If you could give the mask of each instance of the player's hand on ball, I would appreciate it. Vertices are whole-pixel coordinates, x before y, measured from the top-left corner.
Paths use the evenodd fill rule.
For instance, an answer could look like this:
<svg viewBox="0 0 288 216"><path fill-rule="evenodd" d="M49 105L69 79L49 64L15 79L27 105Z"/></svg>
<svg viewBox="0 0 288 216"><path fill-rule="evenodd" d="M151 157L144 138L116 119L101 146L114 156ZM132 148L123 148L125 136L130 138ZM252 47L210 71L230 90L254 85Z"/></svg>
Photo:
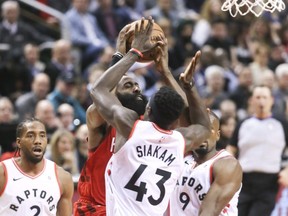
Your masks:
<svg viewBox="0 0 288 216"><path fill-rule="evenodd" d="M145 20L145 18L142 18L140 24L138 23L137 22L135 27L134 34L134 39L132 43L131 47L136 49L143 53L151 50L161 43L160 41L150 40L150 37L152 33L154 21L151 16L148 19L148 24L146 25L144 24Z"/></svg>
<svg viewBox="0 0 288 216"><path fill-rule="evenodd" d="M126 44L127 38L128 38L133 34L133 30L131 28L132 24L127 24L120 32L117 39L116 46L116 50L122 54L125 55L126 53Z"/></svg>
<svg viewBox="0 0 288 216"><path fill-rule="evenodd" d="M156 66L156 70L160 73L170 72L168 65L168 42L167 38L163 37L165 36L161 34L157 36L156 35L156 40L162 42L162 44L157 46L155 49L155 57L154 61Z"/></svg>

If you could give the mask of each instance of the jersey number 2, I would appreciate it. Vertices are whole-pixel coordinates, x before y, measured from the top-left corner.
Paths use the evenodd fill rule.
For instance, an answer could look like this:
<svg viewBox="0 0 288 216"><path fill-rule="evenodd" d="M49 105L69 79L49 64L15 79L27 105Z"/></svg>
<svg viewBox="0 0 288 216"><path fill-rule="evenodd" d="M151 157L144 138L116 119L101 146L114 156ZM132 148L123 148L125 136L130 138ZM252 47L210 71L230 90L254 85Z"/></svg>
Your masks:
<svg viewBox="0 0 288 216"><path fill-rule="evenodd" d="M40 215L40 207L36 205L32 206L29 208L32 210L36 209L36 213L32 216L36 216Z"/></svg>
<svg viewBox="0 0 288 216"><path fill-rule="evenodd" d="M141 164L137 170L135 172L132 177L129 181L125 186L125 188L136 192L137 194L136 200L140 202L142 201L144 196L147 192L146 183L141 181L139 185L139 186L135 184L136 182L142 174L147 167L147 165ZM171 173L161 169L157 169L156 172L156 174L162 176L162 177L156 184L158 187L160 191L160 195L158 199L154 199L151 194L148 198L148 200L150 204L155 206L162 202L163 199L165 195L165 190L164 183L171 177Z"/></svg>

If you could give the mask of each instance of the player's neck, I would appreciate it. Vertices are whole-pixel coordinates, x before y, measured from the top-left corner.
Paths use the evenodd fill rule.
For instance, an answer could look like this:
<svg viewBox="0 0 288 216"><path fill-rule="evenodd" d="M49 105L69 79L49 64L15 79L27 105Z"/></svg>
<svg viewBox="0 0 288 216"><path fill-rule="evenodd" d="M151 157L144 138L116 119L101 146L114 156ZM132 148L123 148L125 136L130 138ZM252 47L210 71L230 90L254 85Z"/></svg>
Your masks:
<svg viewBox="0 0 288 216"><path fill-rule="evenodd" d="M16 159L15 160L18 166L21 170L23 172L28 175L33 176L35 176L39 174L43 169L45 165L44 159L43 159L39 162L38 163L34 163L29 161L25 158L24 157L20 158L20 157Z"/></svg>
<svg viewBox="0 0 288 216"><path fill-rule="evenodd" d="M209 160L215 156L218 152L216 149L213 149L205 155L200 156L196 158L196 160L197 164L201 164Z"/></svg>

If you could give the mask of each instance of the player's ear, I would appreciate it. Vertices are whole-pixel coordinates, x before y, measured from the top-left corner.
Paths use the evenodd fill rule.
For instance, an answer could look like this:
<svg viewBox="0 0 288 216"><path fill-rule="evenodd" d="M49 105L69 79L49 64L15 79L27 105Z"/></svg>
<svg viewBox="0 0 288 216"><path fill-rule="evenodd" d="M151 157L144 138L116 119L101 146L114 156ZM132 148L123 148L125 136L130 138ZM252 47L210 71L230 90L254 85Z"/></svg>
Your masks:
<svg viewBox="0 0 288 216"><path fill-rule="evenodd" d="M217 142L220 138L220 130L218 130L216 134L217 138Z"/></svg>
<svg viewBox="0 0 288 216"><path fill-rule="evenodd" d="M19 149L21 149L21 139L18 137L16 140L16 144Z"/></svg>

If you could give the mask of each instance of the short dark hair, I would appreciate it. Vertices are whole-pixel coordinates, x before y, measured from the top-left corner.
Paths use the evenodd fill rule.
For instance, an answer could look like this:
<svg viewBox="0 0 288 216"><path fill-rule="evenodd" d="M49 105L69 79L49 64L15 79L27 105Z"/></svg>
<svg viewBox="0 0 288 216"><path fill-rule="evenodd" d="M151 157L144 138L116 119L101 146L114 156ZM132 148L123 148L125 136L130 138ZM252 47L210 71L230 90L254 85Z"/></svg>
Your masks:
<svg viewBox="0 0 288 216"><path fill-rule="evenodd" d="M26 124L34 122L39 122L43 124L45 127L45 124L40 120L36 118L32 117L33 118L28 118L24 120L17 125L16 132L16 137L19 138L23 135L23 132L26 127Z"/></svg>
<svg viewBox="0 0 288 216"><path fill-rule="evenodd" d="M178 119L184 108L184 101L182 97L175 91L168 87L164 86L165 87L161 87L159 91L155 93L155 95L151 97L150 103L151 111L156 124L157 124L161 127L164 128Z"/></svg>

